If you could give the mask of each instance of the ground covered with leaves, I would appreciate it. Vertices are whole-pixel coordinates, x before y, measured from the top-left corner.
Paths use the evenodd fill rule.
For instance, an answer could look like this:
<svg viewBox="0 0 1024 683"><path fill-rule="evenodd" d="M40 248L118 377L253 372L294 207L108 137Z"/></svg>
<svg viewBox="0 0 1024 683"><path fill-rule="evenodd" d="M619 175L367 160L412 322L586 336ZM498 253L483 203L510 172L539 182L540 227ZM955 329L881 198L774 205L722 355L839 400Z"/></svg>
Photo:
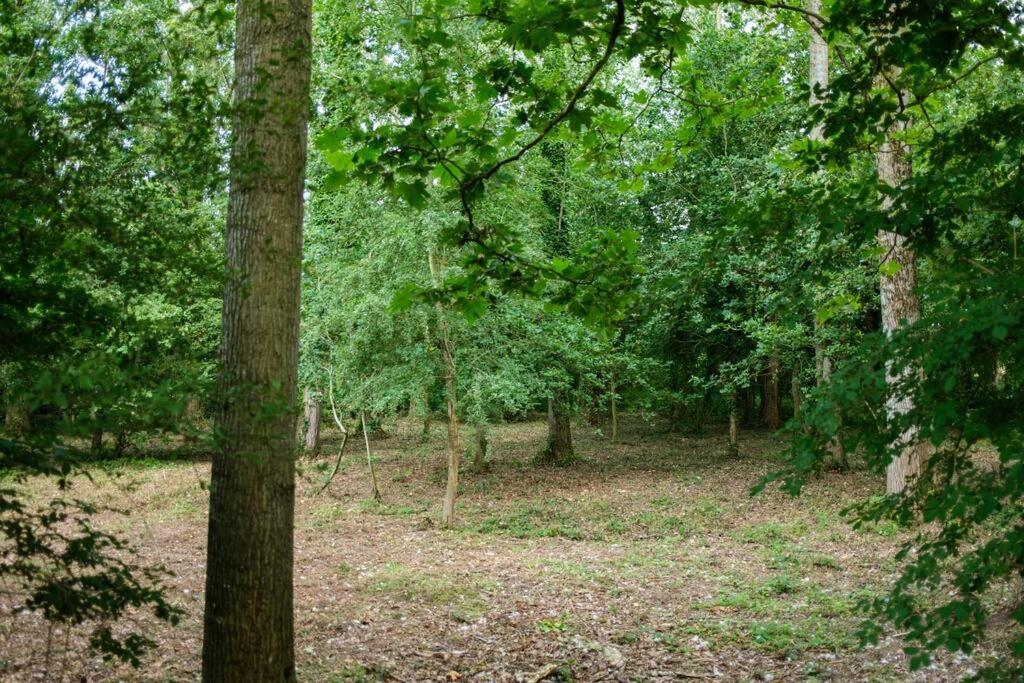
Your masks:
<svg viewBox="0 0 1024 683"><path fill-rule="evenodd" d="M846 505L882 490L882 481L866 472L824 473L797 499L772 491L751 498L749 488L776 465L781 442L763 435L746 435L739 457L728 457L724 435L676 435L637 420L629 422L617 444L589 426L575 430L579 461L566 468L543 468L532 463L546 435L541 421L494 428L488 470L464 473L456 531L437 528L445 471L441 428L424 441L418 424L401 422L372 441L384 502L370 501L365 455L350 442L337 477L321 492L340 440L329 433L320 461L303 461L297 495L295 567L297 650L300 679L319 681L413 681L958 680L992 659L994 652L940 657L929 669L909 674L896 633L875 648L857 647L858 601L882 594L898 569L893 556L905 532L891 525L855 530L840 515ZM159 644L137 670L113 667L87 652L77 630L50 629L34 614L9 615L17 596L0 591L0 678L7 680L192 680L199 677L209 464L198 460L139 460L114 466L74 488L74 495L123 509L127 514L103 513L101 524L135 541L147 563L164 563L174 574L168 581L169 598L186 612L178 627L158 626L144 616L116 627L147 632ZM39 496L53 494L46 482L36 481L31 490Z"/></svg>

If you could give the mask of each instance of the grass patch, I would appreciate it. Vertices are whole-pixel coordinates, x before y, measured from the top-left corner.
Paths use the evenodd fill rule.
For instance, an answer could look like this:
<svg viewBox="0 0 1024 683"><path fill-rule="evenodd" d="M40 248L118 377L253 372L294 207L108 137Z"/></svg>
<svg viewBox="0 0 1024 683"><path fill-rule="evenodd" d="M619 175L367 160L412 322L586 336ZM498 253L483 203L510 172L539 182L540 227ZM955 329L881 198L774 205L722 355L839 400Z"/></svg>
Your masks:
<svg viewBox="0 0 1024 683"><path fill-rule="evenodd" d="M562 537L574 540L581 540L587 537L579 521L563 511L561 505L551 502L531 502L522 506L501 512L486 518L470 528L474 531L484 534L502 534L520 538L543 538Z"/></svg>
<svg viewBox="0 0 1024 683"><path fill-rule="evenodd" d="M684 630L685 634L696 635L708 642L713 649L728 647L748 648L783 657L792 657L809 650L837 652L851 650L857 647L858 643L852 626L839 624L835 621L817 617L780 619L776 618L750 619L725 618L704 620L688 625Z"/></svg>
<svg viewBox="0 0 1024 683"><path fill-rule="evenodd" d="M351 664L335 672L328 674L326 679L328 683L374 683L387 681L390 677L389 673L384 669L374 666L367 666L359 664Z"/></svg>
<svg viewBox="0 0 1024 683"><path fill-rule="evenodd" d="M389 504L371 499L359 501L358 508L359 512L363 514L370 514L386 516L401 516L412 515L422 513L429 509L429 505Z"/></svg>
<svg viewBox="0 0 1024 683"><path fill-rule="evenodd" d="M450 608L450 616L459 621L472 621L484 615L489 607L489 594L496 592L500 587L496 582L463 575L439 575L416 570L391 561L377 569L365 582L364 588L371 592L390 595L405 601L435 606L446 606Z"/></svg>

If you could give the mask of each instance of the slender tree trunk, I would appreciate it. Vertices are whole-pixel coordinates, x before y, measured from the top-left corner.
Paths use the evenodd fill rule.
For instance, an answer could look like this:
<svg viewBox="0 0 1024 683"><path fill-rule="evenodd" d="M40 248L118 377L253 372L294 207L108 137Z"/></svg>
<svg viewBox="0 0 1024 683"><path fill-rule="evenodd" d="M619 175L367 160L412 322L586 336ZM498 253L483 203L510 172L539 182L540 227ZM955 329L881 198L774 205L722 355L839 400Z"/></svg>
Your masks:
<svg viewBox="0 0 1024 683"><path fill-rule="evenodd" d="M422 440L428 440L430 436L432 416L432 413L430 401L430 386L425 384L423 391L423 420L421 436Z"/></svg>
<svg viewBox="0 0 1024 683"><path fill-rule="evenodd" d="M795 362L791 372L791 382L790 384L793 407L793 416L798 419L802 415L803 397L803 392L800 380L800 372L801 370L799 362Z"/></svg>
<svg viewBox="0 0 1024 683"><path fill-rule="evenodd" d="M780 363L778 353L773 353L769 359L769 364L764 376L764 395L765 401L763 414L765 426L772 430L778 430L781 426L781 416L779 402L779 379Z"/></svg>
<svg viewBox="0 0 1024 683"><path fill-rule="evenodd" d="M476 443L473 456L472 468L477 473L486 471L487 467L487 463L486 459L488 448L487 425L481 421L476 427Z"/></svg>
<svg viewBox="0 0 1024 683"><path fill-rule="evenodd" d="M103 444L103 437L104 433L102 429L98 429L93 431L91 438L91 443L90 445L92 453L97 454L101 452Z"/></svg>
<svg viewBox="0 0 1024 683"><path fill-rule="evenodd" d="M882 229L877 237L882 248L880 293L883 330L888 337L902 326L916 322L920 317L920 304L916 294L917 280L916 256L903 235ZM911 177L912 170L908 147L902 138L907 129L906 122L894 122L875 156L877 175L881 182L892 187L898 186ZM888 493L902 493L910 479L920 474L923 460L923 446L919 441L916 427L904 430L893 445L896 454L887 469L886 486ZM886 411L890 420L896 420L914 410L912 396L898 392L897 386L911 376L920 372L918 368L907 368L899 372L890 361L886 369L886 380L890 390L886 403ZM883 199L883 210L891 209L892 199L888 196ZM886 87L885 79L879 79L879 87Z"/></svg>
<svg viewBox="0 0 1024 683"><path fill-rule="evenodd" d="M304 421L305 425L304 446L304 451L307 455L314 456L319 453L320 443L320 429L322 413L322 394L308 388L304 392Z"/></svg>
<svg viewBox="0 0 1024 683"><path fill-rule="evenodd" d="M575 457L572 439L570 418L560 398L557 394L548 399L548 432L547 443L541 459L548 464L563 465L570 463Z"/></svg>
<svg viewBox="0 0 1024 683"><path fill-rule="evenodd" d="M729 453L733 455L738 454L739 414L738 398L737 392L733 391L730 395L728 447Z"/></svg>
<svg viewBox="0 0 1024 683"><path fill-rule="evenodd" d="M610 401L611 423L611 440L613 443L618 441L618 421L617 400L616 385L614 376L612 376L610 382Z"/></svg>
<svg viewBox="0 0 1024 683"><path fill-rule="evenodd" d="M848 457L842 442L838 434L829 443L829 452L830 466L835 469L845 471L850 468ZM826 384L830 381L832 370L832 358L826 354L822 358L820 384ZM841 420L837 410L836 418L841 428Z"/></svg>
<svg viewBox="0 0 1024 683"><path fill-rule="evenodd" d="M458 489L459 466L461 455L460 427L457 409L456 369L450 336L444 309L442 302L436 302L438 321L438 340L442 358L446 396L447 418L448 422L447 443L448 469L446 489L443 505L442 523L447 528L453 527L455 519L455 505ZM435 282L439 281L443 265L438 263L432 250L428 256L430 271Z"/></svg>
<svg viewBox="0 0 1024 683"><path fill-rule="evenodd" d="M368 468L371 480L371 491L372 499L376 502L381 502L382 498L379 488L371 451L369 437L365 415L365 411L360 410L360 419L365 445Z"/></svg>
<svg viewBox="0 0 1024 683"><path fill-rule="evenodd" d="M810 85L810 102L812 106L822 103L823 99L818 95L818 90L825 90L829 84L829 61L828 46L820 32L823 28L820 21L812 17L809 21L811 26L811 34L809 51L810 71L809 75ZM824 128L822 124L817 124L811 131L809 136L811 140L820 142L824 140ZM822 11L821 0L808 0L808 11L821 16Z"/></svg>
<svg viewBox="0 0 1024 683"><path fill-rule="evenodd" d="M202 679L206 682L294 682L293 568L295 432L304 174L306 162L311 40L311 0L242 0L237 4L233 125L226 238L227 253L220 354L220 407L217 418L218 445L213 460L207 552Z"/></svg>
<svg viewBox="0 0 1024 683"><path fill-rule="evenodd" d="M828 45L820 33L822 27L819 20L811 18L810 63L810 104L814 106L823 102L817 91L827 89L829 83L829 58ZM819 386L829 383L832 369L832 360L820 340L815 346L816 380ZM845 470L849 467L847 456L841 440L837 434L830 442L828 448L832 467ZM810 133L811 140L819 142L824 140L824 126L818 123ZM821 0L808 0L808 9L812 12L820 15L822 11ZM820 332L820 324L815 320L815 329ZM841 428L841 419L837 413L837 419Z"/></svg>
<svg viewBox="0 0 1024 683"><path fill-rule="evenodd" d="M751 427L755 425L755 410L757 406L756 400L757 398L756 394L761 391L762 384L759 379L738 393L738 400L740 404L741 418L741 425L745 427Z"/></svg>

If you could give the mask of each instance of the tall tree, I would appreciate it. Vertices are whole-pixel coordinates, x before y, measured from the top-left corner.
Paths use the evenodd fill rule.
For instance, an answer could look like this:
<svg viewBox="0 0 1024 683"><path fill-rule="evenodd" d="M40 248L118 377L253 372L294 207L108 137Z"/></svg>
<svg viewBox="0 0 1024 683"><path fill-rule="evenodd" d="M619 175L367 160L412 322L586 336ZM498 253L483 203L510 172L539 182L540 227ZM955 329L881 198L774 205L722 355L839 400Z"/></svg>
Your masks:
<svg viewBox="0 0 1024 683"><path fill-rule="evenodd" d="M828 45L823 34L823 22L815 17L809 17L810 27L809 66L810 104L813 107L824 103L823 95L829 84L829 58ZM831 378L833 361L828 349L824 348L824 343L819 339L815 344L816 379L818 386L826 384ZM829 452L835 466L845 469L848 465L844 447L840 438L836 436L829 441ZM824 122L817 122L808 135L813 142L824 142ZM821 0L808 0L808 10L819 17L822 11ZM821 325L815 320L816 332L821 332ZM797 393L794 393L794 406L796 406Z"/></svg>
<svg viewBox="0 0 1024 683"><path fill-rule="evenodd" d="M447 415L447 477L446 490L443 503L443 525L447 528L454 526L455 503L458 491L458 483L461 454L460 424L457 403L456 369L450 333L444 305L439 301L435 305L437 313L437 327L438 345L442 360L444 375ZM431 278L438 283L443 276L444 264L432 249L428 255Z"/></svg>
<svg viewBox="0 0 1024 683"><path fill-rule="evenodd" d="M907 237L897 232L883 229L879 231L878 240L883 250L880 268L880 295L883 332L888 336L904 325L917 322L920 318L920 304L917 294L917 264L915 252L907 244ZM908 124L903 111L899 111L897 117L889 126L875 156L876 171L880 182L894 189L911 177L912 169L909 149L906 139ZM886 488L888 493L902 493L910 479L920 474L923 460L923 450L915 428L909 428L900 435L894 450L898 451L886 469ZM904 385L919 372L913 368L896 371L887 363L886 380L889 390L886 402L886 411L890 421L913 411L913 400ZM878 87L890 88L892 74L883 73L877 80ZM892 209L893 199L887 194L882 201L883 211ZM906 100L907 93L896 92L901 103Z"/></svg>
<svg viewBox="0 0 1024 683"><path fill-rule="evenodd" d="M311 37L311 0L241 0L236 9L235 85L227 230L227 276L222 313L221 362L221 403L216 422L220 443L214 457L211 486L204 624L203 681L295 681L293 604L294 462L304 176L306 163Z"/></svg>

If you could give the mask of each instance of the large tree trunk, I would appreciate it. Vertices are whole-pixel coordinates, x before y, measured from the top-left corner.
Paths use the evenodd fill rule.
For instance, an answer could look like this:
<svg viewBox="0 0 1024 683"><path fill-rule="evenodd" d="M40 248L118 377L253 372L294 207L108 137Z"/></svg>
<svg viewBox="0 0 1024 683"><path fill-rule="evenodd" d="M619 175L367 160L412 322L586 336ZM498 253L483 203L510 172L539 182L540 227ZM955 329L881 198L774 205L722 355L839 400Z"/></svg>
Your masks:
<svg viewBox="0 0 1024 683"><path fill-rule="evenodd" d="M562 401L557 395L548 399L548 432L547 443L541 459L544 463L559 465L569 464L575 457L572 440L570 415L566 412Z"/></svg>
<svg viewBox="0 0 1024 683"><path fill-rule="evenodd" d="M764 376L764 398L763 417L765 426L772 430L778 430L781 426L781 416L779 402L779 379L780 363L778 353L773 353L769 359L769 364Z"/></svg>
<svg viewBox="0 0 1024 683"><path fill-rule="evenodd" d="M322 411L322 396L319 392L306 388L304 392L304 423L305 427L304 442L304 452L308 455L314 456L319 453L320 441L320 430Z"/></svg>
<svg viewBox="0 0 1024 683"><path fill-rule="evenodd" d="M907 245L905 236L882 229L877 237L884 251L881 260L881 277L880 288L883 331L888 336L904 325L916 322L920 317L920 304L916 294L917 268L915 253ZM902 139L908 124L898 121L891 126L875 156L877 174L881 182L894 188L911 177L912 170L908 147ZM923 460L923 447L919 441L916 427L904 431L893 445L896 454L887 469L886 485L888 493L901 493L911 478L920 474ZM912 396L897 392L896 386L920 370L908 367L898 372L890 362L886 369L886 380L890 389L886 404L887 415L891 421L909 413L913 408ZM883 199L883 209L888 210L893 200L888 196ZM886 79L879 79L879 87L886 87Z"/></svg>
<svg viewBox="0 0 1024 683"><path fill-rule="evenodd" d="M227 253L220 354L220 406L217 417L218 446L213 459L207 553L202 679L207 682L245 682L294 681L293 560L295 425L304 179L306 162L311 40L311 0L240 0L236 9L235 87L226 239Z"/></svg>
<svg viewBox="0 0 1024 683"><path fill-rule="evenodd" d="M447 528L452 528L455 520L455 504L458 491L459 468L461 453L460 426L457 407L456 369L451 341L443 304L437 301L436 306L438 321L438 341L442 359L446 397L447 419L447 464L448 468L446 489L443 505L442 523ZM438 263L432 250L427 256L432 277L436 283L440 281L443 264Z"/></svg>

